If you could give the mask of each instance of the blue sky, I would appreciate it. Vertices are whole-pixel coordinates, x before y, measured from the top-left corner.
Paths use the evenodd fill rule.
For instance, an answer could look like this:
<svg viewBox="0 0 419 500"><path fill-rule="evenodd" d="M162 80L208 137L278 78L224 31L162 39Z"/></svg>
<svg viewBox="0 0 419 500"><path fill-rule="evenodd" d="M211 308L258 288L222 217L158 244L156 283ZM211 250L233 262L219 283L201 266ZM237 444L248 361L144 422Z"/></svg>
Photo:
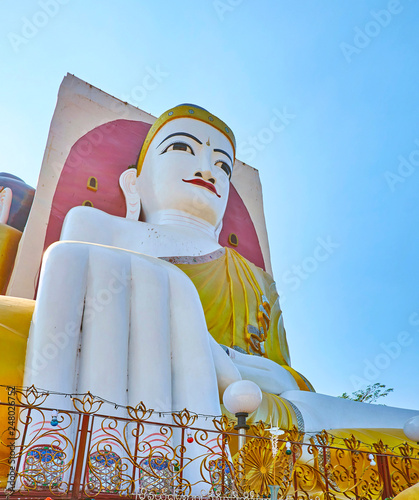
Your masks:
<svg viewBox="0 0 419 500"><path fill-rule="evenodd" d="M136 1L84 0L2 0L0 7L1 94L2 112L0 143L2 170L16 174L35 187L60 82L68 72L155 115L178 103L191 102L206 107L228 123L236 134L239 158L257 168L261 176L274 273L281 296L293 366L307 376L319 392L335 395L356 390L359 384L381 382L395 390L383 403L419 409L418 370L419 351L418 228L419 216L419 33L417 27L419 4L409 0L372 1L300 0L177 0ZM156 87L146 92L142 82L150 74L155 77ZM275 115L283 126L279 132L270 126Z"/></svg>

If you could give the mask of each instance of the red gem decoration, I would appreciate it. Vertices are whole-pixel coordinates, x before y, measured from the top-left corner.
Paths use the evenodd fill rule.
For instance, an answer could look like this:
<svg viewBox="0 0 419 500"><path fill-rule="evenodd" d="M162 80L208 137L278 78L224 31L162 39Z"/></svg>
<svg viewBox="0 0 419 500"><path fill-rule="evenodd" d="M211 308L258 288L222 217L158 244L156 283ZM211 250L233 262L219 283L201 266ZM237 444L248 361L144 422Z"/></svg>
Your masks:
<svg viewBox="0 0 419 500"><path fill-rule="evenodd" d="M190 443L194 442L193 441L193 437L192 436L188 436L187 438L187 442Z"/></svg>

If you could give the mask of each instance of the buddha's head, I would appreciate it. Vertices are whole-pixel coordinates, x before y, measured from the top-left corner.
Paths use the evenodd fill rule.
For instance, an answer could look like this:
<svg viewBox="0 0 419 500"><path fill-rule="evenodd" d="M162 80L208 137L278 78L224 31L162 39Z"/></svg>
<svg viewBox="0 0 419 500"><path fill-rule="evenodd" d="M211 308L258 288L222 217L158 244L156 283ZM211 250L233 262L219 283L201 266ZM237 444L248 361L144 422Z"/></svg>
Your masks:
<svg viewBox="0 0 419 500"><path fill-rule="evenodd" d="M202 108L193 105L185 104L168 110L159 117L150 129L143 145L137 164L136 189L141 199L142 217L144 221L154 221L156 214L173 211L189 214L204 220L216 228L220 226L226 207L235 155L235 143L234 136L228 126L216 117Z"/></svg>

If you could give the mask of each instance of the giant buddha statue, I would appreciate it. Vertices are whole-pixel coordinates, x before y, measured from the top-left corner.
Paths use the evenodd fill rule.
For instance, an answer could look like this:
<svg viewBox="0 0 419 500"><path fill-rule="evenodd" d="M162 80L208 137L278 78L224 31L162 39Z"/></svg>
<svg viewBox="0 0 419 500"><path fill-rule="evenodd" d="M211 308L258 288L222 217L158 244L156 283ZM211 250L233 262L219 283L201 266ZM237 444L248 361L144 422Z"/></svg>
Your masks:
<svg viewBox="0 0 419 500"><path fill-rule="evenodd" d="M143 144L136 169L128 169L120 179L133 220L119 218L89 207L77 207L68 213L62 230L61 241L51 246L44 257L39 289L28 346L24 384L67 393L88 391L124 405L135 405L141 400L149 407L163 411L187 408L198 413L217 415L221 413L219 397L230 383L242 378L254 380L265 393L264 403L256 419L274 417L287 427L297 422L294 407L277 396L287 390L313 390L308 380L291 368L279 300L272 277L231 249L221 247L217 240L227 202L235 155L235 141L232 131L220 120L198 106L182 105L165 112L152 126ZM63 335L63 347L56 356L40 369L36 361L53 335ZM90 306L97 299L108 302L100 315ZM67 334L70 324L75 334ZM137 220L141 206L141 223Z"/></svg>
<svg viewBox="0 0 419 500"><path fill-rule="evenodd" d="M263 403L253 419L271 420L285 428L298 423L307 431L336 428L401 427L415 412L387 407L360 404L315 393L306 378L291 368L285 331L279 300L272 277L231 249L221 247L218 238L227 201L235 157L235 138L229 127L214 115L197 106L184 104L164 112L151 127L142 146L136 168L127 169L120 179L132 220L115 217L90 207L78 207L68 212L59 242L49 248L44 258L37 301L30 332L26 362L25 384L65 393L90 391L112 401L133 405L140 401L157 410L177 410L187 408L198 413L220 414L220 396L229 384L243 378L256 382L263 392ZM37 353L42 351L54 335L63 335L63 348L41 369L36 368ZM100 315L88 305L99 299L107 303ZM141 222L136 221L141 210Z"/></svg>
<svg viewBox="0 0 419 500"><path fill-rule="evenodd" d="M196 105L184 104L166 111L152 125L142 146L136 167L123 172L120 182L126 198L128 218L116 217L91 207L76 207L67 214L59 242L50 246L44 256L35 308L30 329L26 358L24 384L66 394L90 392L122 406L114 414L124 415L124 405L136 406L140 401L159 412L176 411L186 408L199 414L218 415L223 411L220 401L226 387L237 380L246 379L255 382L263 392L262 404L251 417L252 421L264 420L287 430L295 424L301 431L316 432L325 429L400 429L416 411L360 403L315 393L307 379L291 367L282 313L274 281L270 275L230 248L223 248L218 242L235 162L235 138L229 127L214 115ZM40 352L47 353L53 339L60 348L45 362L39 363ZM104 306L99 312L93 305L99 302Z"/></svg>

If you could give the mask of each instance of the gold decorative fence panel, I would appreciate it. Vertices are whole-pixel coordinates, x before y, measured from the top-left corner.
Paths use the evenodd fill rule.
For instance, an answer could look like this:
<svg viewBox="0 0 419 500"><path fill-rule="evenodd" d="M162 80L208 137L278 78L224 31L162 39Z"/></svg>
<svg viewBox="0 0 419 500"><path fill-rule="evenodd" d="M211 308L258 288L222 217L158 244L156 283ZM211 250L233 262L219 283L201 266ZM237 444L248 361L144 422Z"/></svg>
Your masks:
<svg viewBox="0 0 419 500"><path fill-rule="evenodd" d="M224 417L197 415L185 410L175 413L154 412L140 404L136 407L123 407L103 400L89 393L81 395L59 395L32 388L3 388L0 406L7 407L8 423L3 427L0 442L0 498L61 498L66 499L157 498L192 497L265 498L271 495L272 486L277 485L277 499L340 499L369 500L390 498L419 481L419 449L406 442L391 450L384 442L367 445L354 437L341 439L326 433L307 436L297 430L273 432L262 423L251 427L245 446L232 456L231 450L237 450L237 436L233 422Z"/></svg>

